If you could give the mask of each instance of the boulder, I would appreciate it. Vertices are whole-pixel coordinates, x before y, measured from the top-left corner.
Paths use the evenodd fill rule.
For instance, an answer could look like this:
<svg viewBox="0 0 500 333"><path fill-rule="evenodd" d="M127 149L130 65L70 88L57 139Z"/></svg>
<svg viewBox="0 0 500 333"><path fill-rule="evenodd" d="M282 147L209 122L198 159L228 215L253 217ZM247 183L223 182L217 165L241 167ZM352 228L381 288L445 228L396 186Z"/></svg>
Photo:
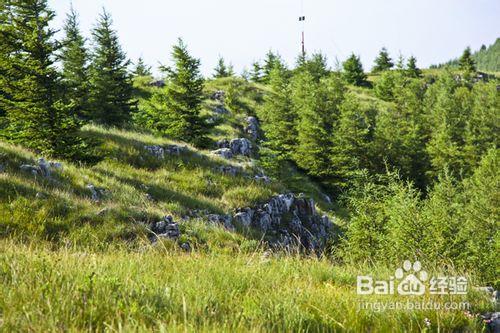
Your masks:
<svg viewBox="0 0 500 333"><path fill-rule="evenodd" d="M487 329L486 332L496 333L500 333L500 312L494 312L492 313L487 313L481 316L485 324Z"/></svg>
<svg viewBox="0 0 500 333"><path fill-rule="evenodd" d="M230 159L233 157L233 153L232 153L231 149L227 148L222 148L220 149L219 149L212 151L212 154L217 155L221 157L226 159Z"/></svg>
<svg viewBox="0 0 500 333"><path fill-rule="evenodd" d="M252 138L253 140L257 140L259 138L259 134L260 128L257 118L251 116L246 118L247 123L247 127L245 128L245 132L249 134Z"/></svg>
<svg viewBox="0 0 500 333"><path fill-rule="evenodd" d="M233 155L237 155L250 156L252 152L252 145L250 141L248 139L244 138L235 138L237 139L232 139L230 142L230 148Z"/></svg>
<svg viewBox="0 0 500 333"><path fill-rule="evenodd" d="M271 180L268 176L264 175L256 175L255 177L254 175L254 180L258 182L262 182L266 184L272 183L271 182Z"/></svg>

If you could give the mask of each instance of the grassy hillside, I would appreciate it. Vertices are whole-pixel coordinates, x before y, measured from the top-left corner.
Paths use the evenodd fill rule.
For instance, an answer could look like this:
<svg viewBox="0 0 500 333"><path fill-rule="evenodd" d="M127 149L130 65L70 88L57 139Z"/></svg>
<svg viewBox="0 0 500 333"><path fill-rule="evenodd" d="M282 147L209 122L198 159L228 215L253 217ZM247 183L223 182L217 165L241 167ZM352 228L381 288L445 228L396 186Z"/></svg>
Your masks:
<svg viewBox="0 0 500 333"><path fill-rule="evenodd" d="M22 164L35 164L39 156L18 146L0 142L0 236L0 331L143 331L150 330L171 331L362 331L385 332L394 329L418 331L480 330L481 321L460 309L412 311L375 309L359 311L360 296L356 295L356 275L367 274L366 268L348 266L332 259L268 253L256 235L228 231L221 227L209 224L196 212L223 213L264 201L273 195L287 191L302 192L316 199L318 209L343 224L339 208L327 202L321 187L291 166L269 184L252 180L259 167L258 161L245 157L227 161L190 146L180 155L167 155L163 161L151 155L144 147L148 145L186 145L145 133L89 125L83 128L84 135L98 141L102 159L94 165L83 165L64 162L62 170L55 170L49 178L36 176L19 169ZM235 87L238 95L230 113L224 115L210 135L213 140L242 136L246 117L257 113L267 89L238 79L223 79L207 83L204 114L211 115L215 102L208 97L218 89L227 91ZM144 225L169 214L180 222L181 236L177 243L189 242L193 252L183 252L173 241L164 240L152 245ZM474 312L486 311L492 307L485 295L471 292L465 300L472 304ZM239 176L223 175L216 169L223 164L241 167L245 172ZM366 88L350 88L366 102L377 101L372 91ZM135 84L142 104L152 89L140 80ZM89 184L105 190L99 203L92 199ZM394 268L378 268L368 273L384 278L392 274ZM383 300L406 301L405 297L385 296ZM444 301L436 296L426 295L423 300Z"/></svg>

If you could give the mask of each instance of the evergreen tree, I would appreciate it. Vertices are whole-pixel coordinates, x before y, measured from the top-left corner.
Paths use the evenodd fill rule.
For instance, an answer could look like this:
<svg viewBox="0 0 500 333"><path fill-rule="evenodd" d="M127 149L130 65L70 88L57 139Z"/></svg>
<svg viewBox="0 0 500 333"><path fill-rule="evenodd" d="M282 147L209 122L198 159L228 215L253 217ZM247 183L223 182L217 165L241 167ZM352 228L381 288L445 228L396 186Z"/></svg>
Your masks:
<svg viewBox="0 0 500 333"><path fill-rule="evenodd" d="M120 45L117 34L112 28L112 19L109 13L103 10L99 18L97 25L92 32L95 48L93 52L90 76L91 89L92 119L100 123L108 125L122 125L130 119L130 113L133 108L132 95L133 89L130 75L128 72L128 67L130 63Z"/></svg>
<svg viewBox="0 0 500 333"><path fill-rule="evenodd" d="M323 78L328 76L330 72L327 62L327 57L321 53L316 53L309 59L303 54L300 55L297 61L297 66L296 70L300 71L304 70L309 72L313 77L316 82L318 82Z"/></svg>
<svg viewBox="0 0 500 333"><path fill-rule="evenodd" d="M151 99L144 108L134 115L135 121L140 125L144 125L163 134L172 138L189 142L199 146L204 146L207 142L206 136L208 128L204 120L200 115L201 105L203 98L203 92L204 80L200 72L200 61L189 55L189 54L186 46L180 38L178 44L173 47L172 56L174 63L173 67L161 67L166 74L167 82L166 87L155 92Z"/></svg>
<svg viewBox="0 0 500 333"><path fill-rule="evenodd" d="M271 72L269 85L271 89L271 93L265 96L264 104L261 116L263 123L263 128L266 134L267 146L274 152L285 158L289 158L292 151L296 144L297 133L296 128L297 115L293 106L291 96L291 87L284 71L279 68L275 68Z"/></svg>
<svg viewBox="0 0 500 333"><path fill-rule="evenodd" d="M378 57L375 60L375 64L372 70L374 72L380 72L389 70L395 65L392 61L386 48L385 47L380 50Z"/></svg>
<svg viewBox="0 0 500 333"><path fill-rule="evenodd" d="M234 70L232 65L226 65L225 61L223 57L219 57L218 63L215 69L214 70L214 78L222 78L234 76Z"/></svg>
<svg viewBox="0 0 500 333"><path fill-rule="evenodd" d="M78 16L72 5L68 14L64 26L65 37L62 42L63 47L60 57L62 61L62 77L65 90L65 96L67 101L74 104L77 116L82 119L89 119L89 102L88 104L89 92L88 55L85 45L85 39L82 35L79 27Z"/></svg>
<svg viewBox="0 0 500 333"><path fill-rule="evenodd" d="M67 106L63 99L59 75L54 64L57 45L53 38L55 33L50 27L50 23L54 16L54 12L50 10L46 0L28 0L12 2L9 7L8 20L0 23L2 35L8 31L8 39L1 41L7 45L6 50L14 51L7 55L9 65L0 64L1 69L8 68L7 77L2 77L0 91L7 91L0 99L0 109L5 110L8 120L7 136L12 140L48 155L70 158L79 157L83 146L82 140L78 135L80 125L73 116L71 105ZM5 25L11 26L6 29Z"/></svg>
<svg viewBox="0 0 500 333"><path fill-rule="evenodd" d="M472 171L479 163L482 157L488 149L495 147L500 147L500 113L497 111L500 110L500 95L497 90L497 85L494 81L489 83L478 83L473 86L472 95L473 100L470 117L466 120L465 133L465 137L464 158L468 166L467 170Z"/></svg>
<svg viewBox="0 0 500 333"><path fill-rule="evenodd" d="M332 184L339 190L347 189L351 182L362 175L362 169L366 168L369 154L370 132L370 128L373 124L372 122L363 111L359 103L354 95L347 95L345 99L340 106L340 115L332 134L331 154L330 157L332 173Z"/></svg>
<svg viewBox="0 0 500 333"><path fill-rule="evenodd" d="M343 63L343 75L346 82L359 86L364 85L366 82L367 75L364 72L362 64L359 57L353 54Z"/></svg>
<svg viewBox="0 0 500 333"><path fill-rule="evenodd" d="M470 47L467 47L464 51L462 55L459 60L459 69L468 73L471 73L476 71L476 65L474 60L472 57L472 55Z"/></svg>
<svg viewBox="0 0 500 333"><path fill-rule="evenodd" d="M403 179L412 181L418 189L425 190L427 186L425 174L429 167L429 159L425 149L426 141L426 134L424 130L427 126L423 118L423 106L424 93L423 84L416 79L408 82L396 84L392 92L394 102L393 106L382 109L377 113L373 147L371 155L375 170L380 173L384 173L388 165L392 170L397 170Z"/></svg>
<svg viewBox="0 0 500 333"><path fill-rule="evenodd" d="M262 77L262 67L259 62L255 62L252 64L252 68L250 74L250 80L253 82L257 83L261 83L263 82Z"/></svg>
<svg viewBox="0 0 500 333"><path fill-rule="evenodd" d="M405 72L408 77L417 78L421 76L421 71L417 66L417 61L415 57L413 56L411 56L408 60L407 67Z"/></svg>
<svg viewBox="0 0 500 333"><path fill-rule="evenodd" d="M269 82L270 78L271 71L277 66L281 67L285 67L280 56L279 55L274 53L270 50L266 55L262 69L262 82L267 83Z"/></svg>
<svg viewBox="0 0 500 333"><path fill-rule="evenodd" d="M12 64L10 59L12 52L16 50L16 44L13 38L14 35L12 30L13 26L11 25L12 11L11 4L6 1L1 1L0 4L0 131L6 124L5 116L6 112L5 107L2 102L10 99L8 84L9 81L14 81L16 79L12 70Z"/></svg>
<svg viewBox="0 0 500 333"><path fill-rule="evenodd" d="M294 150L293 156L296 164L301 168L305 170L312 176L327 180L331 173L330 162L330 146L333 127L338 118L339 106L343 99L344 89L340 79L336 77L332 77L326 78L316 83L313 76L307 72L302 72L295 76L292 83L292 99L295 111L298 115L297 130L297 144Z"/></svg>
<svg viewBox="0 0 500 333"><path fill-rule="evenodd" d="M138 77L151 76L152 76L152 73L151 66L147 65L144 61L142 57L139 57L134 69L133 74Z"/></svg>

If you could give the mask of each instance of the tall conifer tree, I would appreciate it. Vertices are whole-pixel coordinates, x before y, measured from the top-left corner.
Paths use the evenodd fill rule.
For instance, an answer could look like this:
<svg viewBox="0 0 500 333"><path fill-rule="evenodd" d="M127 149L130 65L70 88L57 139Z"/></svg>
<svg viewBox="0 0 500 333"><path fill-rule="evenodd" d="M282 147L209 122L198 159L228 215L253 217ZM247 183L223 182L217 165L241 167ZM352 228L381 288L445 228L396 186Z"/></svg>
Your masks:
<svg viewBox="0 0 500 333"><path fill-rule="evenodd" d="M94 47L90 74L92 113L92 119L100 123L108 125L121 125L125 123L129 120L131 111L134 105L132 98L133 86L132 88L131 77L127 70L130 63L120 45L117 34L112 27L112 19L109 13L104 9L99 18L97 25L92 32Z"/></svg>

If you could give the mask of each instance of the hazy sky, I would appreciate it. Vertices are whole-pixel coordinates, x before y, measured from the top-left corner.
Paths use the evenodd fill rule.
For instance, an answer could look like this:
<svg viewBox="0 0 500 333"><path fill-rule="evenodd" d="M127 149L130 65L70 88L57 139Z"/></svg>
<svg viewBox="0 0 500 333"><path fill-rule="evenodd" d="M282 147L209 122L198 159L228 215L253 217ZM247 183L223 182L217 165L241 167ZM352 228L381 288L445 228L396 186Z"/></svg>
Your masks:
<svg viewBox="0 0 500 333"><path fill-rule="evenodd" d="M459 55L467 45L477 50L482 44L492 44L500 34L500 0L176 0L73 0L73 5L79 13L83 31L87 36L103 6L112 14L115 29L119 32L120 40L129 57L134 60L141 56L150 64L157 68L158 62L168 63L170 59L170 47L180 37L184 38L192 54L202 60L203 73L210 74L220 54L231 61L239 72L253 61L261 58L270 49L278 51L289 64L293 63L300 50L300 34L302 26L298 21L299 15L306 15L306 47L309 52L322 50L328 57L333 66L336 56L341 62L352 52L359 54L366 68L371 68L374 58L382 46L386 46L395 59L401 53L406 56L415 55L421 67L446 61ZM59 28L70 5L70 0L48 0L57 15L55 25Z"/></svg>

